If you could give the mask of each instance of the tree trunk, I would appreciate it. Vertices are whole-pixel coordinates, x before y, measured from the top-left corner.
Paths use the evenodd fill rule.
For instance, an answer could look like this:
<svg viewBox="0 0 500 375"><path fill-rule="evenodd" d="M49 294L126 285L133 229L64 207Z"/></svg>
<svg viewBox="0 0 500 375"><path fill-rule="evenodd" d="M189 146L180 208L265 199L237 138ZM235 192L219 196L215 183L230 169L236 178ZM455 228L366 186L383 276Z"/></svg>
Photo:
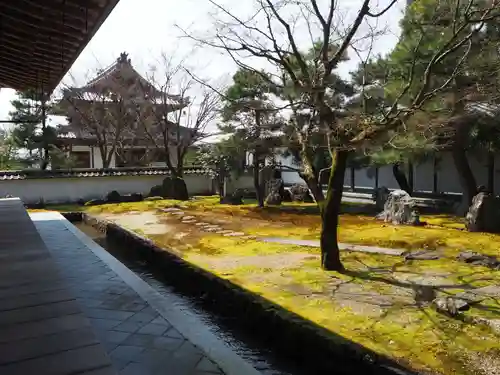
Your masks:
<svg viewBox="0 0 500 375"><path fill-rule="evenodd" d="M321 183L318 183L318 179L305 179L306 183L310 190L312 195L316 202L317 203L319 204L325 200L324 195Z"/></svg>
<svg viewBox="0 0 500 375"><path fill-rule="evenodd" d="M398 162L393 164L392 169L394 177L399 185L400 189L405 191L410 195L412 195L412 189L409 183L408 182L406 175L401 169L401 163Z"/></svg>
<svg viewBox="0 0 500 375"><path fill-rule="evenodd" d="M264 193L260 182L259 175L259 163L258 156L257 152L254 153L253 162L253 182L259 207L264 207Z"/></svg>
<svg viewBox="0 0 500 375"><path fill-rule="evenodd" d="M260 162L260 158L259 145L255 143L255 147L253 159L253 181L259 208L260 207L264 207L264 190L259 180ZM255 136L256 142L259 142L260 138L261 120L260 111L256 109L255 113L256 127L256 132Z"/></svg>
<svg viewBox="0 0 500 375"><path fill-rule="evenodd" d="M487 171L488 180L487 178L487 188L490 193L495 194L495 185L494 181L495 177L495 154L489 150L488 154Z"/></svg>
<svg viewBox="0 0 500 375"><path fill-rule="evenodd" d="M453 146L452 154L455 167L462 187L463 193L462 199L469 207L472 203L472 199L477 193L477 189L476 180L474 175L470 167L465 150L459 143L455 143Z"/></svg>
<svg viewBox="0 0 500 375"><path fill-rule="evenodd" d="M340 259L337 234L343 189L344 178L349 152L345 151L335 150L331 170L326 199L322 204L321 211L322 224L320 246L321 244L321 265L323 269L328 270L342 271L344 269Z"/></svg>

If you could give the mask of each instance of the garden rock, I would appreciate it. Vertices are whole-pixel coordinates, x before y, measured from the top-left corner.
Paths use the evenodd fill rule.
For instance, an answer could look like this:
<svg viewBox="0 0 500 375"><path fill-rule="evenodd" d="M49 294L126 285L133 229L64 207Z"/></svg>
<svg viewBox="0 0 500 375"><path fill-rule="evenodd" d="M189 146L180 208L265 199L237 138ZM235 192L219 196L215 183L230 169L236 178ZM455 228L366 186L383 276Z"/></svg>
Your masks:
<svg viewBox="0 0 500 375"><path fill-rule="evenodd" d="M171 179L171 198L178 200L182 200L184 201L189 199L189 194L187 188L187 186L183 178L175 177Z"/></svg>
<svg viewBox="0 0 500 375"><path fill-rule="evenodd" d="M395 190L390 193L384 206L384 210L379 214L378 213L377 218L396 225L403 224L416 225L420 225L419 217L414 199L404 190Z"/></svg>
<svg viewBox="0 0 500 375"><path fill-rule="evenodd" d="M480 192L473 198L472 203L466 215L466 229L471 232L479 232L500 233L500 199L487 192Z"/></svg>
<svg viewBox="0 0 500 375"><path fill-rule="evenodd" d="M194 216L184 216L182 219L182 221L188 220L192 220L197 218Z"/></svg>
<svg viewBox="0 0 500 375"><path fill-rule="evenodd" d="M291 196L293 201L309 203L313 203L315 201L314 200L310 193L309 189L306 185L300 184L294 184L290 189Z"/></svg>
<svg viewBox="0 0 500 375"><path fill-rule="evenodd" d="M155 197L161 197L163 200L163 189L162 185L156 185L151 188L149 193L148 196L152 198Z"/></svg>
<svg viewBox="0 0 500 375"><path fill-rule="evenodd" d="M109 203L120 203L121 201L121 195L115 190L113 190L106 195L106 201Z"/></svg>
<svg viewBox="0 0 500 375"><path fill-rule="evenodd" d="M457 259L464 262L470 264L483 266L494 269L500 269L500 261L496 257L492 256L485 255L470 251L466 251L468 252L463 252L458 255Z"/></svg>
<svg viewBox="0 0 500 375"><path fill-rule="evenodd" d="M129 194L121 196L121 202L139 202L143 200L143 198L142 194L138 193L132 193L134 194Z"/></svg>
<svg viewBox="0 0 500 375"><path fill-rule="evenodd" d="M273 179L269 181L268 180L268 185L267 190L268 188L269 193L266 199L266 204L269 205L281 205L284 189L284 184L282 179Z"/></svg>
<svg viewBox="0 0 500 375"><path fill-rule="evenodd" d="M92 199L85 203L85 206L90 206L101 205L106 203L107 202L102 199Z"/></svg>
<svg viewBox="0 0 500 375"><path fill-rule="evenodd" d="M221 198L220 200L220 204L240 205L244 204L243 203L243 191L239 190L237 190L231 194Z"/></svg>
<svg viewBox="0 0 500 375"><path fill-rule="evenodd" d="M385 204L390 194L390 191L387 187L383 186L374 190L373 197L377 210L383 210L385 206Z"/></svg>
<svg viewBox="0 0 500 375"><path fill-rule="evenodd" d="M433 305L438 312L450 315L451 316L456 316L462 311L467 311L470 307L469 303L465 300L460 298L448 297L440 297L433 300Z"/></svg>

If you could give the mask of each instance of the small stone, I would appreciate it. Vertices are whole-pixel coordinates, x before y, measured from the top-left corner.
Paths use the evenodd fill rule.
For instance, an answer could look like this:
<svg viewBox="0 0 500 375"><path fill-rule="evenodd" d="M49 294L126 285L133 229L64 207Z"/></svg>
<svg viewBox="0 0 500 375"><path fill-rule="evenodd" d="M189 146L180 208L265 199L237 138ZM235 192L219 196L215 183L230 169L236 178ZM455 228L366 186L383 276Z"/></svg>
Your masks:
<svg viewBox="0 0 500 375"><path fill-rule="evenodd" d="M182 223L185 224L193 224L197 222L196 220L192 219L188 220L182 220Z"/></svg>
<svg viewBox="0 0 500 375"><path fill-rule="evenodd" d="M180 216L182 216L186 214L182 211L174 211L170 213L173 215Z"/></svg>
<svg viewBox="0 0 500 375"><path fill-rule="evenodd" d="M196 217L192 216L185 216L181 219L184 221L185 220L189 220L196 219Z"/></svg>
<svg viewBox="0 0 500 375"><path fill-rule="evenodd" d="M209 223L203 222L199 222L195 224L197 225L195 226L203 226L210 225Z"/></svg>
<svg viewBox="0 0 500 375"><path fill-rule="evenodd" d="M460 253L457 258L459 260L470 264L488 267L494 269L500 269L500 261L496 257L492 256L485 255L470 251L466 251Z"/></svg>
<svg viewBox="0 0 500 375"><path fill-rule="evenodd" d="M229 237L236 237L243 236L246 234L242 232L230 232L232 233L228 233L224 234L224 236Z"/></svg>
<svg viewBox="0 0 500 375"><path fill-rule="evenodd" d="M242 236L241 239L248 240L254 240L258 237L249 235L247 236Z"/></svg>
<svg viewBox="0 0 500 375"><path fill-rule="evenodd" d="M420 250L418 251L414 251L409 253L405 256L405 260L435 260L440 259L440 255L434 252Z"/></svg>

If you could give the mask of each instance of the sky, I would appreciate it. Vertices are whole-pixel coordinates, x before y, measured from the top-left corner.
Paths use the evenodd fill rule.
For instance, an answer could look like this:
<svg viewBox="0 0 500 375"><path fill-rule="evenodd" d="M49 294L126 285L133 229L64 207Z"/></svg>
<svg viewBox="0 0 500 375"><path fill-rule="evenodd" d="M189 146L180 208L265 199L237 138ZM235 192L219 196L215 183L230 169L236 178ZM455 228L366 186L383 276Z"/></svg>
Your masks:
<svg viewBox="0 0 500 375"><path fill-rule="evenodd" d="M209 35L213 29L213 7L208 0L121 0L76 61L62 82L66 84L84 84L98 69L107 67L114 62L121 52L127 52L132 61L133 66L142 74L146 75L152 65L161 65L161 55L173 56L177 60L184 59L192 70L199 76L212 81L227 80L236 69L231 59L220 52L207 47L197 47L193 41L182 37L179 27L196 35L204 37ZM375 41L374 52L381 53L389 51L397 41L398 25L406 0L398 0L396 5L379 20L376 26L380 29L386 28L387 32ZM338 0L339 5L338 22L349 25L360 5L361 0ZM243 17L248 15L252 10L253 0L217 0L219 4L229 4L227 8ZM11 108L10 101L15 98L15 92L10 89L0 89L0 119L7 119ZM383 9L391 0L371 0L371 7L375 9ZM355 62L350 62L339 68L344 75L355 66ZM298 30L298 38L307 34L307 29ZM320 4L327 0L318 0ZM304 44L309 40L303 39Z"/></svg>

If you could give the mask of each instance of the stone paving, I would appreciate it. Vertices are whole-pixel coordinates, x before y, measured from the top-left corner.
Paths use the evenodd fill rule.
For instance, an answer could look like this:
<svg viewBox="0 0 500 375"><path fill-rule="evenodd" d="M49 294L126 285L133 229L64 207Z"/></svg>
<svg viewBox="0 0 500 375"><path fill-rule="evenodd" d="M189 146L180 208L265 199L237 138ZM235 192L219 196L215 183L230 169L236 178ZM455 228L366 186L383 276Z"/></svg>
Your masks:
<svg viewBox="0 0 500 375"><path fill-rule="evenodd" d="M165 319L144 300L98 257L87 248L61 221L43 219L43 214L32 214L36 227L58 265L69 289L75 296L83 312L88 317L97 336L103 344L115 368L122 375L168 374L173 375L214 375L223 373L205 354L188 340L169 322Z"/></svg>
<svg viewBox="0 0 500 375"><path fill-rule="evenodd" d="M89 321L59 273L58 268L47 248L43 242L19 199L0 199L0 375L62 375L79 374L112 375L116 373L106 352L93 331Z"/></svg>

